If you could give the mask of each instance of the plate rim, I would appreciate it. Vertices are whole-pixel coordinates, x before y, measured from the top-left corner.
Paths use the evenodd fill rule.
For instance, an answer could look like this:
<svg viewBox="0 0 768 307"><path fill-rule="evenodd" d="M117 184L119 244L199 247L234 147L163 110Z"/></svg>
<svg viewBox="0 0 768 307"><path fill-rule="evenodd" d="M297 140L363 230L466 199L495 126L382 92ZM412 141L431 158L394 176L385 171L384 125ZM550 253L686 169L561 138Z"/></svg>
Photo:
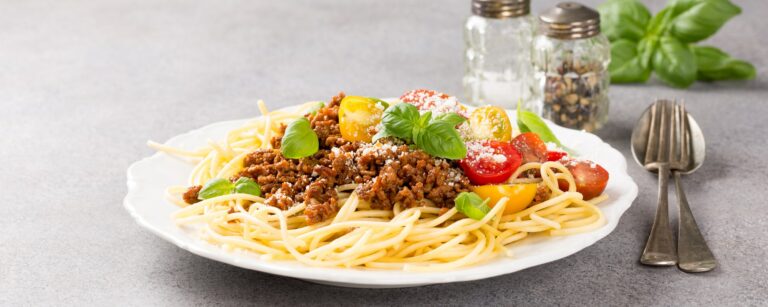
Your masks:
<svg viewBox="0 0 768 307"><path fill-rule="evenodd" d="M619 221L634 202L638 194L638 187L627 171L627 161L623 154L594 134L562 127L545 120L555 130L565 129L584 135L601 145L600 150L608 150L610 155L621 158L619 167L621 174L611 174L611 178L624 178L629 190L615 200L624 199L615 220L608 220L605 226L593 231L591 236L585 238L584 244L574 247L549 251L528 262L529 264L519 268L482 270L483 266L472 266L455 270L436 272L406 272L394 270L374 270L310 267L291 260L291 265L284 265L282 261L275 261L247 258L248 261L218 247L215 252L207 249L199 244L189 244L170 232L165 231L142 216L132 202L140 184L137 180L136 170L145 164L164 155L170 156L160 151L132 163L127 170L127 182L128 190L123 201L123 206L140 226L181 248L199 256L243 268L277 275L352 287L403 287L477 280L509 274L568 257L594 244L614 231L618 225ZM257 117L215 122L171 137L164 144L173 143L185 138L222 126L234 126L252 120ZM378 276L375 280L366 275L380 275L381 271L392 276L385 277ZM297 105L280 109L282 110L298 107ZM300 265L302 269L297 269L296 264ZM211 244L198 240L203 244ZM161 199L162 203L169 204Z"/></svg>

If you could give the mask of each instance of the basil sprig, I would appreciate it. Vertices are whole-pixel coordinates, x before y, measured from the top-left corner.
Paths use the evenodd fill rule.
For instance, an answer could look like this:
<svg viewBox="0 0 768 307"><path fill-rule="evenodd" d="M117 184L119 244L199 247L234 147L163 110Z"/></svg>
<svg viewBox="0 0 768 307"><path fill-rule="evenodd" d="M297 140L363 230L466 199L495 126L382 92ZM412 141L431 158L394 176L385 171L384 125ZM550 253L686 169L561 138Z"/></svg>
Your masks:
<svg viewBox="0 0 768 307"><path fill-rule="evenodd" d="M487 204L490 199L483 199L477 194L473 192L461 192L454 200L455 206L457 210L465 215L470 218L477 220L481 220L491 209Z"/></svg>
<svg viewBox="0 0 768 307"><path fill-rule="evenodd" d="M415 145L432 156L449 159L463 159L467 153L466 147L456 127L466 119L455 113L447 113L433 117L431 111L420 114L415 106L405 103L400 103L389 108L383 113L380 130L373 138L373 142L385 137L396 137Z"/></svg>
<svg viewBox="0 0 768 307"><path fill-rule="evenodd" d="M309 120L303 117L289 123L281 140L281 151L284 157L293 159L297 159L309 156L315 153L319 150L319 141L317 135L311 127Z"/></svg>
<svg viewBox="0 0 768 307"><path fill-rule="evenodd" d="M708 81L753 79L756 75L754 66L747 62L731 58L727 53L712 47L700 47L693 44L712 36L731 18L741 13L741 9L729 0L670 0L665 8L652 17L646 6L637 0L608 0L598 7L601 17L601 29L611 41L611 62L608 69L613 83L645 82L653 72L661 80L671 86L684 88L689 86L697 80Z"/></svg>
<svg viewBox="0 0 768 307"><path fill-rule="evenodd" d="M236 182L232 182L226 179L221 178L217 178L207 181L198 194L198 199L203 200L233 193L240 193L249 194L257 196L261 196L260 186L253 179L246 177L240 177Z"/></svg>

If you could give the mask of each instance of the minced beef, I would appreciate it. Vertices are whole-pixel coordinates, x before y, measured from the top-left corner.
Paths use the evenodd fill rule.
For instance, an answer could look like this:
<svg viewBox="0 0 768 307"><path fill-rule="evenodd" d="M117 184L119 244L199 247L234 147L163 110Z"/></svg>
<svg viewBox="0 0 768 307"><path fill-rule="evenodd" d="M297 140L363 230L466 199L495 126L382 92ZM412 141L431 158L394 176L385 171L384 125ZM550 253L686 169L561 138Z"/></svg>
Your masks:
<svg viewBox="0 0 768 307"><path fill-rule="evenodd" d="M202 188L202 186L198 185L188 188L187 190L183 195L183 199L185 202L189 204L193 204L199 201L198 196L199 192Z"/></svg>
<svg viewBox="0 0 768 307"><path fill-rule="evenodd" d="M305 202L307 206L304 211L308 224L320 222L333 216L338 210L338 196L335 188L339 185L353 183L359 184L355 191L360 198L371 203L373 209L391 209L395 203L400 202L408 207L424 205L426 200L439 207L452 207L454 198L461 192L469 190L469 180L459 169L454 162L433 157L423 151L411 149L406 145L397 145L391 140L375 144L348 141L342 138L339 128L338 117L339 105L345 94L340 92L330 103L313 114L306 115L319 139L320 149L314 155L299 159L289 159L282 156L279 149L282 133L271 140L272 149L259 149L246 156L243 163L244 169L231 180L241 177L253 178L260 186L267 204L285 210L297 203ZM199 188L194 193L196 198Z"/></svg>
<svg viewBox="0 0 768 307"><path fill-rule="evenodd" d="M422 205L425 199L430 201L438 207L452 207L454 198L461 192L468 191L469 185L469 180L457 167L447 160L435 158L420 150L409 149L406 145L397 146L388 144L384 144L379 147L374 146L358 151L355 162L362 180L356 182L361 184L356 190L360 198L369 201L374 209L391 209L395 202L401 202L408 207Z"/></svg>
<svg viewBox="0 0 768 307"><path fill-rule="evenodd" d="M546 185L542 184L538 184L537 188L536 193L532 202L529 206L533 205L538 204L547 200L551 197L551 192L549 188Z"/></svg>

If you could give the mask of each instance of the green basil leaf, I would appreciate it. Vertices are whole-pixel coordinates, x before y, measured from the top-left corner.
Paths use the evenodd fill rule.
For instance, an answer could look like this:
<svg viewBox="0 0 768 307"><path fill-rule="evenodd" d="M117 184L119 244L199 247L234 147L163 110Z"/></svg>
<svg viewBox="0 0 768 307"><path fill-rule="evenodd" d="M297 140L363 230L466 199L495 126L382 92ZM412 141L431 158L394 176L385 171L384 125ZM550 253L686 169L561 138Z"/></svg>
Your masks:
<svg viewBox="0 0 768 307"><path fill-rule="evenodd" d="M653 16L648 24L646 31L646 37L655 36L659 36L665 33L669 27L669 23L672 18L674 14L673 8L668 6L663 9Z"/></svg>
<svg viewBox="0 0 768 307"><path fill-rule="evenodd" d="M537 115L528 111L521 110L521 104L519 101L517 111L517 122L519 130L523 133L528 132L534 132L545 142L552 142L564 149L564 147L542 119Z"/></svg>
<svg viewBox="0 0 768 307"><path fill-rule="evenodd" d="M698 80L706 81L729 80L750 80L756 78L756 69L752 64L742 60L735 59L731 59L725 66L718 70L701 70L697 72L697 76Z"/></svg>
<svg viewBox="0 0 768 307"><path fill-rule="evenodd" d="M229 194L233 191L234 185L233 183L226 179L220 178L216 178L208 181L201 189L198 194L198 199L203 200L223 195Z"/></svg>
<svg viewBox="0 0 768 307"><path fill-rule="evenodd" d="M651 70L641 64L641 60L638 52L636 43L626 39L621 39L611 43L611 61L609 67L611 82L616 83L621 83L644 82L649 78Z"/></svg>
<svg viewBox="0 0 768 307"><path fill-rule="evenodd" d="M310 114L315 115L319 109L320 109L325 106L325 102L319 101L316 102L306 110L305 115L308 114Z"/></svg>
<svg viewBox="0 0 768 307"><path fill-rule="evenodd" d="M290 122L286 129L281 142L281 152L286 158L297 159L309 156L317 152L319 148L319 141L317 135L311 127L309 120L303 117Z"/></svg>
<svg viewBox="0 0 768 307"><path fill-rule="evenodd" d="M660 39L659 49L654 53L653 62L654 71L659 78L666 83L672 86L682 88L688 87L696 80L697 72L697 68L695 56L689 47L673 37L665 36Z"/></svg>
<svg viewBox="0 0 768 307"><path fill-rule="evenodd" d="M419 117L419 119L415 122L411 132L411 137L414 143L418 146L420 145L418 141L422 133L426 129L432 118L432 111L427 111Z"/></svg>
<svg viewBox="0 0 768 307"><path fill-rule="evenodd" d="M487 215L487 214L491 209L487 204L488 200L483 200L480 196L475 193L471 192L462 192L456 197L454 201L456 209L460 212L468 217L476 220L480 220Z"/></svg>
<svg viewBox="0 0 768 307"><path fill-rule="evenodd" d="M432 112L430 111L428 111L421 115L420 115L419 119L417 123L419 123L417 125L421 127L426 127L432 119Z"/></svg>
<svg viewBox="0 0 768 307"><path fill-rule="evenodd" d="M520 118L521 112L522 112L521 107L522 102L519 99L517 106L516 121L519 129L521 133L532 132Z"/></svg>
<svg viewBox="0 0 768 307"><path fill-rule="evenodd" d="M456 113L451 112L453 113L446 113L438 115L434 120L445 121L455 126L456 126L466 121L466 118Z"/></svg>
<svg viewBox="0 0 768 307"><path fill-rule="evenodd" d="M389 103L381 99L374 97L365 97L372 100L377 103L377 107L378 105L382 110L386 110L389 106Z"/></svg>
<svg viewBox="0 0 768 307"><path fill-rule="evenodd" d="M638 42L637 48L638 56L638 61L642 68L652 70L652 64L653 56L658 46L658 37L654 36L650 36L644 38Z"/></svg>
<svg viewBox="0 0 768 307"><path fill-rule="evenodd" d="M261 196L261 192L260 185L251 178L247 177L240 177L234 184L234 193L241 193L248 194L256 196Z"/></svg>
<svg viewBox="0 0 768 307"><path fill-rule="evenodd" d="M641 39L644 35L648 24L651 18L651 15L647 7L639 1L635 0L609 0L598 6L598 10L600 14L600 19L601 31L612 41L623 39L627 39L635 42Z"/></svg>
<svg viewBox="0 0 768 307"><path fill-rule="evenodd" d="M741 9L728 0L674 0L668 5L674 9L674 16L669 25L669 33L684 43L701 41L716 33L729 19L741 13Z"/></svg>
<svg viewBox="0 0 768 307"><path fill-rule="evenodd" d="M386 137L395 136L387 130L384 126L379 126L379 130L372 138L372 143L374 143L378 141L378 140Z"/></svg>
<svg viewBox="0 0 768 307"><path fill-rule="evenodd" d="M456 160L465 158L467 153L466 145L456 129L456 125L453 121L433 120L426 127L422 129L417 134L416 131L414 141L417 146L429 154L437 157ZM419 128L414 128L415 131Z"/></svg>
<svg viewBox="0 0 768 307"><path fill-rule="evenodd" d="M710 46L693 46L693 50L695 55L698 68L697 74L697 78L704 81L727 80L743 80L756 78L756 71L754 66L747 62L729 57L731 56L717 48Z"/></svg>
<svg viewBox="0 0 768 307"><path fill-rule="evenodd" d="M715 70L720 68L724 65L727 60L731 58L728 54L721 50L715 47L711 46L692 46L695 55L697 60L697 66L699 70Z"/></svg>
<svg viewBox="0 0 768 307"><path fill-rule="evenodd" d="M386 109L382 117L381 125L389 136L394 136L407 141L411 140L414 126L420 118L418 109L413 105L405 103L400 103Z"/></svg>

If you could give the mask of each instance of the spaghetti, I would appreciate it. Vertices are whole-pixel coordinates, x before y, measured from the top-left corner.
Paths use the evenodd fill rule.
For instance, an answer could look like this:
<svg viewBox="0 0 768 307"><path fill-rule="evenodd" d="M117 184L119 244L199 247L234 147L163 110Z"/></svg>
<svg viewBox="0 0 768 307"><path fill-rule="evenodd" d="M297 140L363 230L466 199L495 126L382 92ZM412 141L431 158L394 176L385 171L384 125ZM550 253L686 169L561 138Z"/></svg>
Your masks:
<svg viewBox="0 0 768 307"><path fill-rule="evenodd" d="M307 205L299 202L286 210L267 205L263 197L238 193L214 197L189 205L179 197L186 188L180 186L167 189L167 198L182 207L172 217L179 226L201 226L204 238L225 248L246 250L258 253L266 260L296 260L310 266L333 267L360 267L414 271L442 271L472 265L493 259L501 255L511 256L509 244L526 238L529 234L542 233L556 236L573 234L592 230L604 225L604 216L596 204L606 199L605 194L585 202L581 193L577 192L571 172L559 162L525 163L510 178L517 178L525 172L539 172L542 186L549 190L549 198L516 213L505 214L506 197L499 200L481 220L467 218L455 208L445 209L427 206L407 208L397 202L391 210L374 209L354 192L357 183L336 186L340 207L334 218L308 225L303 212ZM152 142L147 143L157 150L186 159L195 164L188 181L188 185L201 185L214 178L230 178L241 170L245 155L259 148L269 148L271 137L280 132L279 124L300 117L316 103L308 103L292 110L267 111L263 102L259 100L258 105L263 115L228 133L223 142L208 141L208 146L194 151L187 151ZM562 180L568 182L568 190L561 190L557 183Z"/></svg>

